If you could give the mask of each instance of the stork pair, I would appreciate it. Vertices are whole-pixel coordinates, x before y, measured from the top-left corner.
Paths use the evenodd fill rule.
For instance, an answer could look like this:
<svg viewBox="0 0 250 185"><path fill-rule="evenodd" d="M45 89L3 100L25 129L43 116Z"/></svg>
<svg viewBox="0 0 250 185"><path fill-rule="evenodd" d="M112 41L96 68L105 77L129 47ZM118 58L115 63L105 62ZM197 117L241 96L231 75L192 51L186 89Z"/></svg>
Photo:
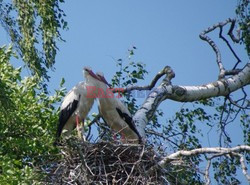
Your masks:
<svg viewBox="0 0 250 185"><path fill-rule="evenodd" d="M80 123L83 122L93 105L96 96L90 97L89 94L88 87L93 87L97 89L102 89L105 93L110 86L102 73L95 73L89 68L85 67L83 70L84 72L85 82L81 82L72 88L65 97L61 105L60 110L59 119L59 123L56 136L56 143L58 142L63 130L67 130L66 131L65 135L69 135L76 126L79 138L83 136L79 128L81 128ZM110 126L113 131L121 134L123 138L123 142L140 143L141 138L134 124L130 113L126 107L119 99L115 98L109 98L105 97L98 97L98 106L99 112L102 117L106 123ZM98 93L95 90L94 93Z"/></svg>

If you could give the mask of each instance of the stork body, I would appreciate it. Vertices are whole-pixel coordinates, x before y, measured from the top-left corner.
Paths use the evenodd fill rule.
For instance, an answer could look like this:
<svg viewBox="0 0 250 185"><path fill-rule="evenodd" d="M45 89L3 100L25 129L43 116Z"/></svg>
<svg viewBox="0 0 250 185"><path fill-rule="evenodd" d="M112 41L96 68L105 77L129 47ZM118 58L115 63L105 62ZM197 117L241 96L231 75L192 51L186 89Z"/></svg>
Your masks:
<svg viewBox="0 0 250 185"><path fill-rule="evenodd" d="M141 138L133 122L131 114L125 105L118 99L114 97L113 98L103 97L98 97L98 108L101 115L105 121L111 128L111 129L125 137L125 141L122 142L135 143L139 143L141 142ZM105 93L108 87L104 82L105 81L106 81L102 73L97 73L96 75L101 79L97 87L102 89Z"/></svg>
<svg viewBox="0 0 250 185"><path fill-rule="evenodd" d="M96 86L96 80L99 80L98 79L95 74L90 70L92 69L84 68L84 70L85 82L81 82L79 83L71 89L65 97L62 103L60 108L59 121L56 137L56 141L55 144L57 143L61 135L63 130L67 130L66 131L65 135L69 135L76 126L77 128L79 137L83 137L80 131L80 123L83 122L91 108L94 102L95 97L89 97L88 94L88 89L87 91L88 86Z"/></svg>

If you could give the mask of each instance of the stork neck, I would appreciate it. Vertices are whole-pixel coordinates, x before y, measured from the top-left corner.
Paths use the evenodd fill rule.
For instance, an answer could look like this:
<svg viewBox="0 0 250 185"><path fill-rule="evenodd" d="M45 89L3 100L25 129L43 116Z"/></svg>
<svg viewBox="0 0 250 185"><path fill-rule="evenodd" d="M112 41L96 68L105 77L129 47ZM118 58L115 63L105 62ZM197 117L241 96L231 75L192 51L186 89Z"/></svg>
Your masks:
<svg viewBox="0 0 250 185"><path fill-rule="evenodd" d="M91 76L87 76L86 80L86 84L90 86L96 86L96 81L98 81Z"/></svg>

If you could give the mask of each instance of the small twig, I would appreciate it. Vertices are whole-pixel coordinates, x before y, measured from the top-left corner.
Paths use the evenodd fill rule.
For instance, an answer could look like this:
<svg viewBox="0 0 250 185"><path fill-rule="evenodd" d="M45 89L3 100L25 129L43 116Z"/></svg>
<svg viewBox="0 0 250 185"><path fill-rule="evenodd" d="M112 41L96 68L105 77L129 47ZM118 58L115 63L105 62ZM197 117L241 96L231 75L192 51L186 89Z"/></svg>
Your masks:
<svg viewBox="0 0 250 185"><path fill-rule="evenodd" d="M219 126L220 124L220 129L219 144L220 148L222 145L222 137L224 133L225 135L225 121L223 119L225 111L227 106L226 101L228 99L224 98L223 109L220 115Z"/></svg>
<svg viewBox="0 0 250 185"><path fill-rule="evenodd" d="M131 171L129 175L124 183L124 184L128 184L127 183L130 178L130 177L133 173L135 166L136 165L140 162L141 162L141 160L145 150L145 145L143 145L142 150L140 154L139 158L133 165Z"/></svg>
<svg viewBox="0 0 250 185"><path fill-rule="evenodd" d="M163 139L168 141L177 147L180 147L178 145L171 140L169 139L165 136L164 135L163 133L159 133L154 131L155 130L146 130L145 132L149 134L156 135L154 136L161 137ZM178 135L180 134L177 134L174 136Z"/></svg>
<svg viewBox="0 0 250 185"><path fill-rule="evenodd" d="M232 104L240 109L250 109L249 105L244 106L240 105L230 97L228 95L228 99L230 102Z"/></svg>
<svg viewBox="0 0 250 185"><path fill-rule="evenodd" d="M231 24L230 28L228 32L228 34L230 37L234 42L239 43L240 41L240 30L237 31L237 35L238 33L237 37L239 38L236 38L233 33L233 32L235 25L236 20L235 19L231 19Z"/></svg>
<svg viewBox="0 0 250 185"><path fill-rule="evenodd" d="M97 122L101 117L100 113L99 115L98 113L93 120L88 124L89 127L93 124Z"/></svg>
<svg viewBox="0 0 250 185"><path fill-rule="evenodd" d="M105 177L106 180L106 184L108 184L108 176L106 171L105 164L103 159L103 155L101 155L101 160L102 162L105 175L106 179Z"/></svg>

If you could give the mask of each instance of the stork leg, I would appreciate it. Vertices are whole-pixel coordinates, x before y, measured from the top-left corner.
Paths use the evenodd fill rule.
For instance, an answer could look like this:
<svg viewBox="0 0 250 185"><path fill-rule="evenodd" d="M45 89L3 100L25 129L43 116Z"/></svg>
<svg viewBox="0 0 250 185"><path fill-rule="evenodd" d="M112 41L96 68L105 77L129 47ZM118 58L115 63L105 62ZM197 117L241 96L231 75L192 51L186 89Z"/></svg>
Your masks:
<svg viewBox="0 0 250 185"><path fill-rule="evenodd" d="M76 124L78 136L81 140L82 139L81 128L78 115L76 115Z"/></svg>
<svg viewBox="0 0 250 185"><path fill-rule="evenodd" d="M116 132L112 132L114 142L115 141L117 141L117 139Z"/></svg>
<svg viewBox="0 0 250 185"><path fill-rule="evenodd" d="M82 119L82 123L81 136L84 142L85 140L86 142L86 138L84 132L85 132L84 119Z"/></svg>
<svg viewBox="0 0 250 185"><path fill-rule="evenodd" d="M121 135L121 139L122 143L126 143L126 139L124 134L122 132Z"/></svg>

